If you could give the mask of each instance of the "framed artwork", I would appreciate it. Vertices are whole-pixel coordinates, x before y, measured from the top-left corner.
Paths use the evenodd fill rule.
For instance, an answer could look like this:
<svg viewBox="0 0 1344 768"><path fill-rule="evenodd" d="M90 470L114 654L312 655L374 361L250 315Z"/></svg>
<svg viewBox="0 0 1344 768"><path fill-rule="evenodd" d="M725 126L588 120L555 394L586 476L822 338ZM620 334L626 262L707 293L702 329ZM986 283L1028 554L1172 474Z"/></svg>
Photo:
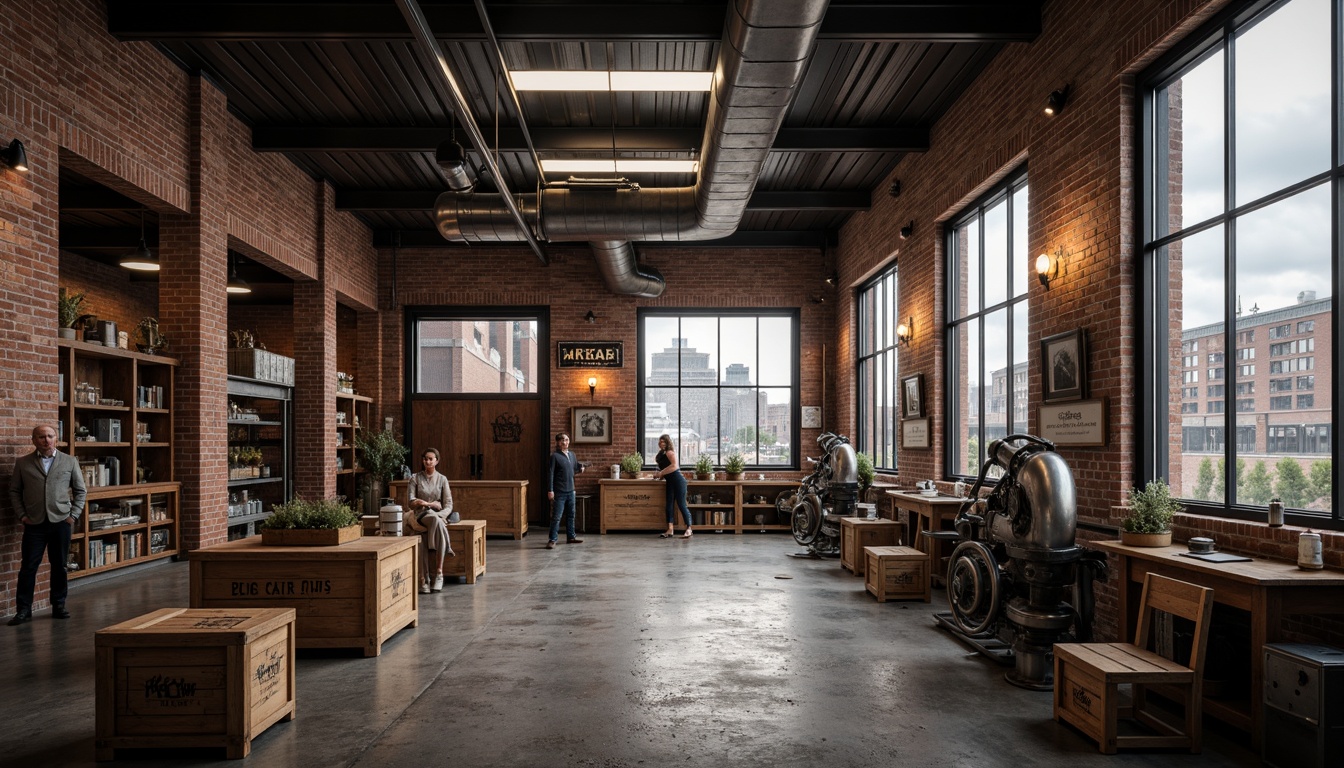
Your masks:
<svg viewBox="0 0 1344 768"><path fill-rule="evenodd" d="M572 407L571 443L576 445L585 444L612 444L612 408L608 406Z"/></svg>
<svg viewBox="0 0 1344 768"><path fill-rule="evenodd" d="M931 447L931 440L929 422L929 418L914 418L901 421L901 448L906 449L926 449Z"/></svg>
<svg viewBox="0 0 1344 768"><path fill-rule="evenodd" d="M1086 335L1083 328L1044 338L1041 342L1042 374L1043 390L1042 401L1047 402L1082 399L1087 393Z"/></svg>
<svg viewBox="0 0 1344 768"><path fill-rule="evenodd" d="M821 428L821 410L820 406L802 406L801 411L801 427L806 429Z"/></svg>
<svg viewBox="0 0 1344 768"><path fill-rule="evenodd" d="M915 375L903 378L901 382L902 409L901 414L903 418L914 418L924 416L924 379L923 374L915 374Z"/></svg>

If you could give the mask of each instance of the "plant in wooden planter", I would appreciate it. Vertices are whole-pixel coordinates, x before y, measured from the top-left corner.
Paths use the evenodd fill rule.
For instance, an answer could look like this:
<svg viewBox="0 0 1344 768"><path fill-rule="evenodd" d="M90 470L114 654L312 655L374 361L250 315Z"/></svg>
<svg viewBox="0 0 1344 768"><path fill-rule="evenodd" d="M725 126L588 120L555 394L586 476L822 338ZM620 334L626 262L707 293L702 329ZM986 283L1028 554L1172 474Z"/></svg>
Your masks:
<svg viewBox="0 0 1344 768"><path fill-rule="evenodd" d="M638 452L633 452L622 457L620 461L623 477L628 479L637 478L639 473L643 466L644 462L642 454Z"/></svg>
<svg viewBox="0 0 1344 768"><path fill-rule="evenodd" d="M263 544L286 546L329 546L341 544L356 539L361 535L359 519L347 505L334 499L312 501L297 498L275 506L273 512L261 525Z"/></svg>
<svg viewBox="0 0 1344 768"><path fill-rule="evenodd" d="M76 338L76 325L80 316L80 310L86 297L84 293L72 294L68 293L66 288L61 287L58 292L58 334L60 338L71 339Z"/></svg>
<svg viewBox="0 0 1344 768"><path fill-rule="evenodd" d="M708 453L700 453L696 461L695 468L697 480L711 480L713 473L713 465L711 457Z"/></svg>
<svg viewBox="0 0 1344 768"><path fill-rule="evenodd" d="M387 484L395 473L402 467L409 453L409 449L401 443L397 435L390 429L386 429L366 435L365 431L355 431L356 462L370 473L370 489L366 498L365 509L377 511L381 506Z"/></svg>
<svg viewBox="0 0 1344 768"><path fill-rule="evenodd" d="M724 465L728 480L741 480L746 463L744 457L739 453L733 453L726 457Z"/></svg>
<svg viewBox="0 0 1344 768"><path fill-rule="evenodd" d="M1121 538L1123 543L1133 546L1168 546L1171 542L1171 524L1175 514L1184 511L1184 507L1171 496L1170 488L1164 480L1158 479L1148 483L1142 491L1132 487L1125 505L1129 512L1122 522Z"/></svg>

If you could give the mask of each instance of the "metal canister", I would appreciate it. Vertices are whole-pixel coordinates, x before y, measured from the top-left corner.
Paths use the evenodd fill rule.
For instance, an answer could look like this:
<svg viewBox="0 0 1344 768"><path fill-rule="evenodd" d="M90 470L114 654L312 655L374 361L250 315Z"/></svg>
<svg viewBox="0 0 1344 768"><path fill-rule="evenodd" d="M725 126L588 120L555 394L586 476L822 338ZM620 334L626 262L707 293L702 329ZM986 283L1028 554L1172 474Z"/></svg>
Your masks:
<svg viewBox="0 0 1344 768"><path fill-rule="evenodd" d="M1284 507L1282 502L1277 500L1269 501L1268 508L1268 526L1273 527L1281 527L1284 523Z"/></svg>
<svg viewBox="0 0 1344 768"><path fill-rule="evenodd" d="M1298 567L1305 569L1323 569L1323 564L1322 540L1320 534L1310 531L1300 533L1299 540Z"/></svg>
<svg viewBox="0 0 1344 768"><path fill-rule="evenodd" d="M380 508L380 529L383 536L402 536L402 531L403 521L402 516L403 510L400 505L394 503L390 503Z"/></svg>

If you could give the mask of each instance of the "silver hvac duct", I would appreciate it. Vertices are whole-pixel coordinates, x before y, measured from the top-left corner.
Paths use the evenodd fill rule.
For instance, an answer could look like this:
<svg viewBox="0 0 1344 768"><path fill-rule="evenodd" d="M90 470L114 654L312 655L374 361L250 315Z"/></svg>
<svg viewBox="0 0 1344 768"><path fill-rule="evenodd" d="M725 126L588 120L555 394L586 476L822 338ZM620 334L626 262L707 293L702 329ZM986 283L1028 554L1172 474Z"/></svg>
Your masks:
<svg viewBox="0 0 1344 768"><path fill-rule="evenodd" d="M539 236L548 241L591 241L603 276L639 276L607 287L618 293L656 297L663 292L662 279L635 266L633 248L612 246L625 241L693 241L722 238L736 231L808 60L829 0L734 0L727 19L700 154L699 176L694 187L637 190L625 189L594 190L557 188L516 196L520 208L536 209ZM435 205L435 225L446 239L473 242L513 242L523 239L499 195L476 195L464 199L451 192L440 195Z"/></svg>

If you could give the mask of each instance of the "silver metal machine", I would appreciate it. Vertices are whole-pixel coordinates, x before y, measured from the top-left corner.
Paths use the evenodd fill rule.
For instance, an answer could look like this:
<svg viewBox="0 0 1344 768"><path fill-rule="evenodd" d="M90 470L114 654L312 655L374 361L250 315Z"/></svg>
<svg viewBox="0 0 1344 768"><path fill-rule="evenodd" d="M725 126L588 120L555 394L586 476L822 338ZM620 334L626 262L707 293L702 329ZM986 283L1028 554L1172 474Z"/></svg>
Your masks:
<svg viewBox="0 0 1344 768"><path fill-rule="evenodd" d="M838 556L840 545L840 517L855 515L859 489L857 455L846 437L827 432L819 436L818 442L823 452L819 458L807 457L813 465L813 471L796 490L782 492L776 500L776 508L782 517L787 515L791 522L793 536L799 544L808 547L807 557Z"/></svg>
<svg viewBox="0 0 1344 768"><path fill-rule="evenodd" d="M1278 768L1321 768L1344 765L1344 650L1321 645L1284 643L1264 645L1263 722L1262 757L1266 765Z"/></svg>
<svg viewBox="0 0 1344 768"><path fill-rule="evenodd" d="M940 622L991 657L1015 667L1004 676L1017 686L1035 690L1052 689L1052 650L1054 642L1089 642L1093 611L1092 582L1096 576L1105 577L1105 554L1076 546L1076 493L1071 470L1049 441L1020 433L989 444L988 458L968 496L975 498L994 466L1004 471L987 497L982 515L971 500L963 505L955 521L955 531L925 533L933 538L959 541L950 558L946 582L951 614L940 614Z"/></svg>

